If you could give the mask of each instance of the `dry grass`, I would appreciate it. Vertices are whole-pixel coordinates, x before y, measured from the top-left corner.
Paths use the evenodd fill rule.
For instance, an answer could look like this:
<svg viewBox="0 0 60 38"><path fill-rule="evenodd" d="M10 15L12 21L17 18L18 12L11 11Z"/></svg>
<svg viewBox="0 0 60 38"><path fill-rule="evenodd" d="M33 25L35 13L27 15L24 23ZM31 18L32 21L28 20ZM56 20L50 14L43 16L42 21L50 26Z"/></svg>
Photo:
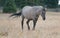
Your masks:
<svg viewBox="0 0 60 38"><path fill-rule="evenodd" d="M32 29L33 24L31 20L30 25L31 30L29 31L28 32L27 26L25 22L26 22L26 20L25 18L24 25L24 30L22 32L21 25L21 17L19 18L14 18L16 19L10 18L9 19L10 14L0 14L0 38L60 38L60 13L51 12L47 12L46 16L46 20L44 22L41 17L39 17L36 27L34 31Z"/></svg>

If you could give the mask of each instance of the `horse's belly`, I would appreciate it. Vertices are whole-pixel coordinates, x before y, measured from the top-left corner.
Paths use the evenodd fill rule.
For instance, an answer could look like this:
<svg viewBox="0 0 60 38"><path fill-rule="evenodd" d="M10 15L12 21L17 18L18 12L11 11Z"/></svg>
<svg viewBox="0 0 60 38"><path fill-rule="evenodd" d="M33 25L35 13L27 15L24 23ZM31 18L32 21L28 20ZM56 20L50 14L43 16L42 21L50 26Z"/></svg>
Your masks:
<svg viewBox="0 0 60 38"><path fill-rule="evenodd" d="M34 16L30 15L31 16L25 16L25 18L30 19L34 19Z"/></svg>
<svg viewBox="0 0 60 38"><path fill-rule="evenodd" d="M36 15L35 14L34 12L30 10L31 11L24 12L23 14L25 18L30 19L34 19Z"/></svg>
<svg viewBox="0 0 60 38"><path fill-rule="evenodd" d="M29 13L25 13L24 16L25 18L30 19L34 19L35 17L33 14Z"/></svg>

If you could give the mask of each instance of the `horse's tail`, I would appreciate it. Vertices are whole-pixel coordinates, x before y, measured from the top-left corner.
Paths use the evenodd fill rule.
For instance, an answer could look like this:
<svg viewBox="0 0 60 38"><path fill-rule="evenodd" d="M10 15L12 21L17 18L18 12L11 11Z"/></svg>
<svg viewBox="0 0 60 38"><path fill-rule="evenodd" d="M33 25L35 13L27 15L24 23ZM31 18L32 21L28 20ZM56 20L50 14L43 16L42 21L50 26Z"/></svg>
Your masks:
<svg viewBox="0 0 60 38"><path fill-rule="evenodd" d="M17 17L22 15L22 11L21 11L18 13L13 14L9 17L16 16Z"/></svg>

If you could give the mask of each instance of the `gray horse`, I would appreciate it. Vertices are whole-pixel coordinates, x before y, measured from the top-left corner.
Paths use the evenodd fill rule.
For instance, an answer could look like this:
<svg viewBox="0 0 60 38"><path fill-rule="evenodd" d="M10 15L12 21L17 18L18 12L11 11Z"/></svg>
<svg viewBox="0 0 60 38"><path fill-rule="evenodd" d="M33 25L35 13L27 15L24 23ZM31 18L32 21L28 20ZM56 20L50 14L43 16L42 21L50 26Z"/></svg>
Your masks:
<svg viewBox="0 0 60 38"><path fill-rule="evenodd" d="M29 23L32 19L33 21L34 26L33 24L33 31L35 29L36 23L38 19L39 15L41 15L43 20L45 20L46 16L45 18L46 11L45 7L41 6L27 6L23 7L19 13L13 14L9 17L16 16L22 16L22 22L21 20L22 27L22 31L23 29L24 20L26 17L27 21L27 23L26 21L28 28L28 30L30 30Z"/></svg>

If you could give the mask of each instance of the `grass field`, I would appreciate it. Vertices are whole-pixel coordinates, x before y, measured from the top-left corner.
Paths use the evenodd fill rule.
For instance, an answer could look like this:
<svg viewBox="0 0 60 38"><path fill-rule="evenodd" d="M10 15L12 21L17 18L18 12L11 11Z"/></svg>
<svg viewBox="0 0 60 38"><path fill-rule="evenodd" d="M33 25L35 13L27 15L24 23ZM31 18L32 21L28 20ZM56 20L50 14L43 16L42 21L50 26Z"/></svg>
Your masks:
<svg viewBox="0 0 60 38"><path fill-rule="evenodd" d="M33 24L32 20L29 25L30 25L31 30L28 30L27 27L26 23L26 19L25 18L24 25L24 30L22 32L21 25L21 16L20 18L18 17L14 19L13 18L9 18L9 16L12 14L0 14L0 38L60 38L60 12L55 13L57 12L47 12L46 15L46 20L44 22L41 17L41 15L39 18L37 22L37 24L35 30L32 30Z"/></svg>

